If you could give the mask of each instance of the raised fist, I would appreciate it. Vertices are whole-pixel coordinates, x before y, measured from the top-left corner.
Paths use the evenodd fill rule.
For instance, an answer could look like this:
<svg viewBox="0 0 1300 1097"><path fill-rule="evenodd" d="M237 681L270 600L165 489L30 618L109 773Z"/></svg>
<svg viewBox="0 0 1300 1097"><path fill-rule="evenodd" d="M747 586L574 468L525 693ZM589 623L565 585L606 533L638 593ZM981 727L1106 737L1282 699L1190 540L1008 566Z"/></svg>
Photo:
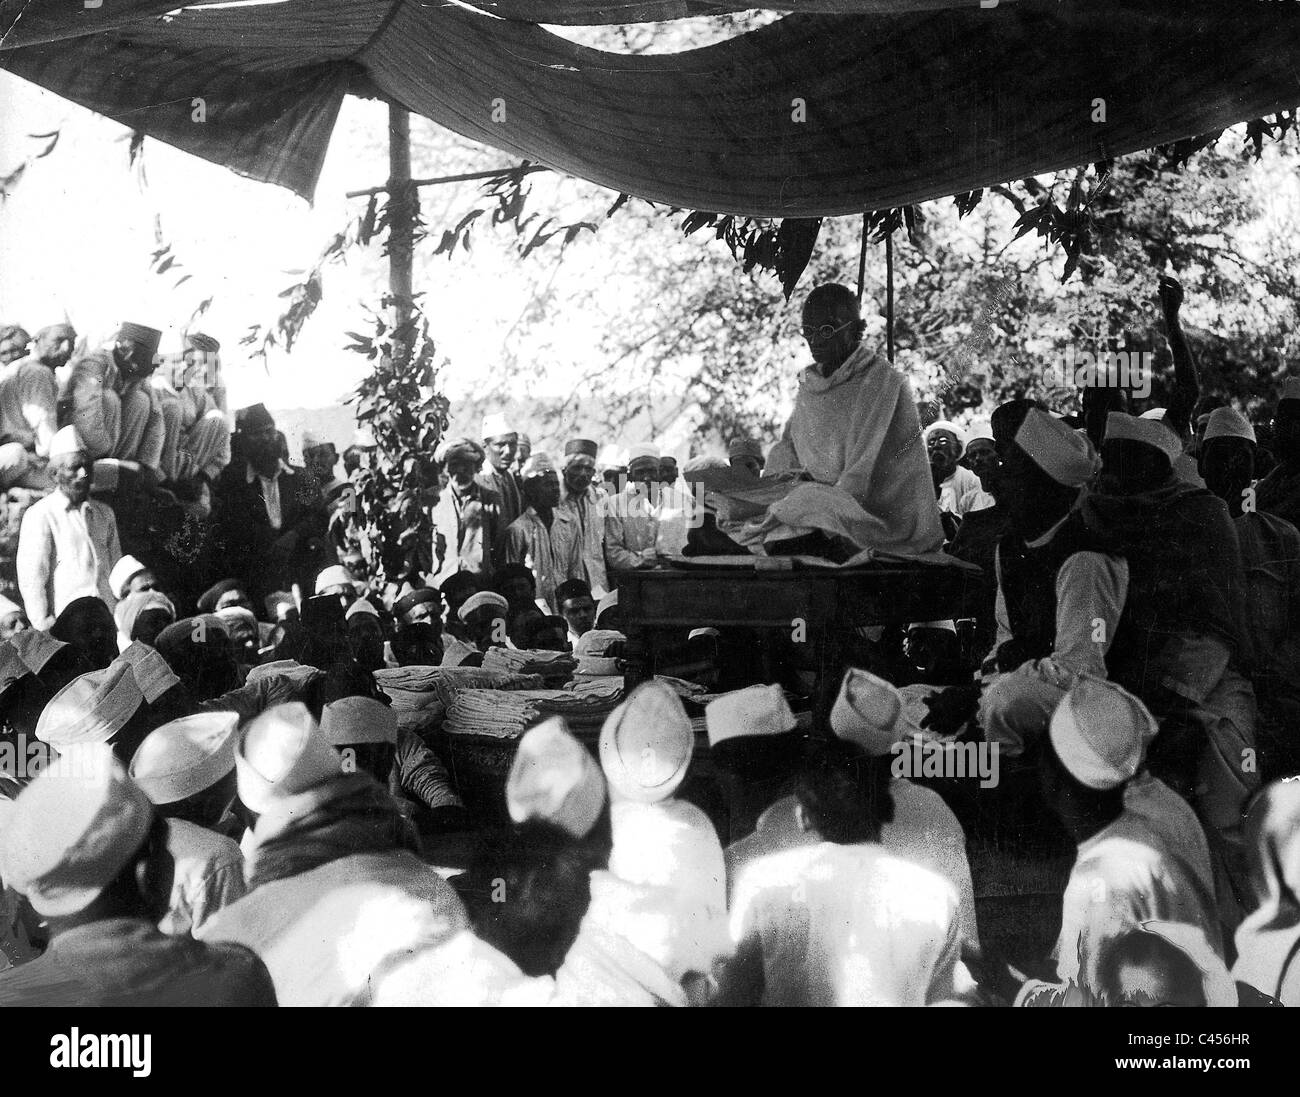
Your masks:
<svg viewBox="0 0 1300 1097"><path fill-rule="evenodd" d="M1159 295L1162 306L1166 313L1176 313L1183 302L1184 295L1182 286L1177 279L1167 276L1162 276L1159 282Z"/></svg>

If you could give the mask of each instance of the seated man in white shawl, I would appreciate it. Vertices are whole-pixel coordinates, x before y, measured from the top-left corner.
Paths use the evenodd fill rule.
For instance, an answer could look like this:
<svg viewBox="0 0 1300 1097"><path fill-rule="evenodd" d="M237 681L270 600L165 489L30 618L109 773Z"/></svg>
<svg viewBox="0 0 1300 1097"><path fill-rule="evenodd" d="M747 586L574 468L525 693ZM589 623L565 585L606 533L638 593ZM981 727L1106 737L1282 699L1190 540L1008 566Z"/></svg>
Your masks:
<svg viewBox="0 0 1300 1097"><path fill-rule="evenodd" d="M770 507L761 529L768 551L824 553L827 539L844 538L854 546L908 556L940 551L943 535L915 401L908 381L884 357L861 343L865 327L854 292L841 284L826 284L812 290L803 307L802 330L815 364L802 372L793 414L767 460L764 477L798 471L806 480Z"/></svg>

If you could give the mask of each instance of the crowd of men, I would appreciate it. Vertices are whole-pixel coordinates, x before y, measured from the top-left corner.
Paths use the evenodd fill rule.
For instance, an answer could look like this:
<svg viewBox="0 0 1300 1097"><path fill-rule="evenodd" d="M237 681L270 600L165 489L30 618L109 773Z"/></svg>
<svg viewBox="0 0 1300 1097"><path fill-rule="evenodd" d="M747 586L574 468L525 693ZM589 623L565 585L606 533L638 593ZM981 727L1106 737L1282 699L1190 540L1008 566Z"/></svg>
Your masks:
<svg viewBox="0 0 1300 1097"><path fill-rule="evenodd" d="M801 314L810 356L787 427L771 448L747 438L679 464L652 444L562 438L548 453L499 413L441 446L401 574L375 566L390 547L358 508L377 458L364 433L346 451L308 433L299 467L264 405L226 413L217 340L194 333L176 355L159 355L159 331L125 323L106 349L81 354L72 327L0 328L0 489L18 522L14 589L0 608L0 1004L1300 1005L1300 779L1300 378L1285 382L1266 449L1241 411L1202 397L1179 315L1181 288L1165 279L1159 292L1174 369L1167 406L1136 414L1124 390L1099 378L1072 415L1014 398L968 426L922 419L907 378L867 345L855 294L838 284L814 289ZM855 630L834 706L807 712L808 667L785 637L754 628L683 631L672 673L622 691L619 576L696 557L815 556L842 564L868 552L977 566L971 596L946 619ZM514 743L500 817L468 803L437 728L393 701L402 681L478 686L522 664L550 667L548 688L616 691L591 748L555 715L534 724ZM986 859L1065 856L1058 925L1038 955L1009 957L977 919L975 853ZM995 788L897 766L908 743L945 757L984 750L1002 761Z"/></svg>

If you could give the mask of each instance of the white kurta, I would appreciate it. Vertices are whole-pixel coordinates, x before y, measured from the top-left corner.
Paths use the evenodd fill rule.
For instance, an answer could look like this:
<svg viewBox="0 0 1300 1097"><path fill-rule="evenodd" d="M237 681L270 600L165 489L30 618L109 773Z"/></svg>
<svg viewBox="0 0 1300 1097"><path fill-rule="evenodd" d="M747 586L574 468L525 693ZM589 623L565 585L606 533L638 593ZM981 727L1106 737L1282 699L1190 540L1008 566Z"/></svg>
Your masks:
<svg viewBox="0 0 1300 1097"><path fill-rule="evenodd" d="M793 414L767 460L765 472L772 474L800 469L814 482L800 484L769 510L766 541L780 540L820 529L847 537L860 547L909 556L940 551L943 533L914 397L906 379L883 357L861 346L827 379L813 366L802 373Z"/></svg>
<svg viewBox="0 0 1300 1097"><path fill-rule="evenodd" d="M1097 987L1099 966L1107 947L1143 922L1152 920L1180 922L1200 927L1221 959L1222 950L1213 876L1206 837L1191 807L1162 782L1142 773L1124 788L1124 809L1118 818L1081 844L1064 894L1061 931L1056 950L1058 981Z"/></svg>
<svg viewBox="0 0 1300 1097"><path fill-rule="evenodd" d="M100 597L110 609L117 604L108 579L121 554L114 512L105 504L92 500L74 507L68 497L57 491L33 504L23 516L16 558L18 585L28 617L34 629L48 629L56 616L72 601L83 596Z"/></svg>
<svg viewBox="0 0 1300 1097"><path fill-rule="evenodd" d="M941 483L939 488L938 505L940 510L949 512L959 517L964 517L968 513L995 505L994 497L984 491L978 476L970 470L959 465L950 476Z"/></svg>
<svg viewBox="0 0 1300 1097"><path fill-rule="evenodd" d="M823 842L767 856L746 871L732 900L732 936L737 943L757 938L763 956L764 1006L920 1006L956 999L955 973L959 957L958 898L951 884L935 873L892 855L876 844L841 845Z"/></svg>
<svg viewBox="0 0 1300 1097"><path fill-rule="evenodd" d="M977 948L979 944L973 885L964 832L956 816L936 792L903 778L895 778L889 786L894 802L894 820L881 826L880 847L890 854L933 871L950 882L958 895L958 915L961 940ZM768 807L760 817L753 833L731 844L725 851L729 892L734 893L747 869L769 854L819 842L817 834L803 830L797 822L795 797L789 795Z"/></svg>
<svg viewBox="0 0 1300 1097"><path fill-rule="evenodd" d="M220 909L241 898L245 894L244 859L238 844L228 837L180 819L170 819L168 823L167 849L174 862L172 887L167 913L159 924L161 931L174 935L192 934Z"/></svg>

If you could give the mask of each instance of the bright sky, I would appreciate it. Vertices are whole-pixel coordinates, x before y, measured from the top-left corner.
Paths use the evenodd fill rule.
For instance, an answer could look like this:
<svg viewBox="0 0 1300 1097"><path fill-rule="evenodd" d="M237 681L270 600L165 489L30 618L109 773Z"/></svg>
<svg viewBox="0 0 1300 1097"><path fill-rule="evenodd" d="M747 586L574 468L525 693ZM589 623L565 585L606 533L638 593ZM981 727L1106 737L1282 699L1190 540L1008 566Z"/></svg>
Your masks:
<svg viewBox="0 0 1300 1097"><path fill-rule="evenodd" d="M36 161L0 208L0 322L20 321L30 331L65 317L94 342L105 338L123 318L178 331L205 297L214 303L196 327L220 338L231 407L259 400L273 407L335 406L366 369L363 359L342 349L344 330L371 332L359 303L377 302L387 278L377 247L327 271L324 299L289 358L274 352L265 365L238 342L252 323L271 324L283 305L276 296L296 279L286 272L309 267L327 241L364 208L364 200L344 198L345 192L382 183L387 176L385 105L347 98L312 206L278 187L251 181L149 139L143 156L148 191L128 164L127 129L0 70L0 176L44 146L27 135L63 131L59 145L49 157ZM600 366L595 351L608 310L598 307L521 335L517 328L521 309L550 271L481 255L493 245L479 233L472 270L467 256L430 260L416 275L440 351L453 363L441 382L454 403L482 385L482 368L499 358L506 342L516 361L563 363L533 389L538 393L568 395L576 379ZM436 224L436 207L449 200L456 213L467 207L475 192L473 185L422 191L427 220ZM580 184L537 176L535 208L550 214ZM674 27L698 44L728 35L727 20L691 20ZM178 264L161 277L149 269L155 243L155 213ZM567 36L608 46L609 32L602 28L552 28ZM420 176L420 140L436 130L430 122L412 119L415 174ZM597 246L577 249L586 268L617 262ZM489 150L478 153L473 168L512 162ZM452 173L464 167L439 163L429 174ZM601 287L600 269L586 269L584 278ZM172 287L185 272L193 277L177 290ZM549 269L555 245L541 253ZM466 156L475 157L474 147L462 140Z"/></svg>
<svg viewBox="0 0 1300 1097"><path fill-rule="evenodd" d="M273 321L283 305L276 296L296 279L288 272L309 267L325 243L364 207L364 200L346 200L345 192L380 183L388 176L381 135L386 131L386 107L348 98L312 206L281 188L249 181L150 139L145 144L146 193L127 161L127 129L0 71L0 171L6 173L45 144L26 135L62 130L60 144L49 157L36 161L0 208L0 320L21 322L31 331L67 316L83 334L99 341L124 318L167 329L183 327L198 302L212 296L213 304L198 326L220 338L232 407L259 399L273 407L326 407L354 385L366 367L362 358L341 349L344 330L369 331L360 303L376 302L387 281L377 248L326 271L324 300L290 357L272 354L268 370L237 343L251 323ZM455 400L473 388L484 349L513 328L534 271L502 266L488 286L466 274L464 262L432 261L416 289L427 291L430 315L456 318L434 331L440 350L458 365L443 380ZM598 333L579 316L546 336L573 344L558 356L587 366ZM149 269L155 242L155 212L179 264L160 277ZM461 189L454 201L469 203L473 189ZM185 272L193 277L177 290L172 287Z"/></svg>

